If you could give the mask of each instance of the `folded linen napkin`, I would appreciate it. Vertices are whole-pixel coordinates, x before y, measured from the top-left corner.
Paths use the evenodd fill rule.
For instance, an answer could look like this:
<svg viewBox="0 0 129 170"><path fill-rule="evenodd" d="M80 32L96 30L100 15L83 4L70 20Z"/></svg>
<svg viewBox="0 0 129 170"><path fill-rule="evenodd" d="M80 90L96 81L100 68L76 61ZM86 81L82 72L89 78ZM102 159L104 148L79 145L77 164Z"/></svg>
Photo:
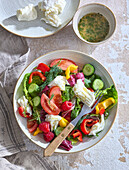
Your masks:
<svg viewBox="0 0 129 170"><path fill-rule="evenodd" d="M9 169L9 167L13 167L13 169L24 169L24 168L12 165L8 162L8 164L6 159L1 157L3 157L7 156L23 151L29 151L33 150L40 151L43 153L43 151L40 147L40 149L27 138L23 133L19 127L14 116L12 104L12 100L14 88L16 83L17 79L25 67L27 62L27 60L29 53L29 49L25 40L25 39L16 36L8 32L1 27L0 28L0 158L0 169ZM49 159L44 158L40 157L41 158L36 160L36 164L38 164L38 161L43 163L39 163L41 165L42 169L57 169L53 162ZM33 152L28 152L28 156L31 155L35 155L36 158L40 156L38 156ZM24 158L27 152L23 152L22 156Z"/></svg>
<svg viewBox="0 0 129 170"><path fill-rule="evenodd" d="M0 130L0 155L1 157L13 154L22 151L26 150L25 144L22 138L21 131L18 126L13 113L13 109L11 101L12 101L13 92L16 81L26 64L28 55L29 53L29 49L24 39L21 38L13 35L2 29L0 29Z"/></svg>

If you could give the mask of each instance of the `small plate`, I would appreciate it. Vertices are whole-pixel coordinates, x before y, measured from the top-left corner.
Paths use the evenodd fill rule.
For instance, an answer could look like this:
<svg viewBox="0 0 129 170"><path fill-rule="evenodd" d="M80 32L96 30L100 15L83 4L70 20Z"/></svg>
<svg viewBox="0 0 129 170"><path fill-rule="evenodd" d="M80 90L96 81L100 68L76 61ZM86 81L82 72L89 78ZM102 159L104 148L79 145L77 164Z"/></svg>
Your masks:
<svg viewBox="0 0 129 170"><path fill-rule="evenodd" d="M64 9L62 14L60 14L60 17L62 21L62 25L61 26L57 28L53 27L52 26L47 24L43 21L39 20L42 18L42 14L39 10L37 4L42 0L36 0L38 1L32 0L25 0L27 1L21 0L0 0L0 25L10 32L19 36L21 36L31 38L37 38L46 37L52 35L56 33L66 26L72 19L74 15L78 8L80 0L66 0L66 5ZM32 4L37 7L36 8L38 13L38 16L36 20L23 22L17 20L16 13L17 10L24 7L28 5L28 4Z"/></svg>
<svg viewBox="0 0 129 170"><path fill-rule="evenodd" d="M65 50L58 50L60 51L55 51L44 55L38 58L31 63L22 73L17 82L14 92L13 101L14 113L17 121L20 127L27 137L33 142L39 146L43 148L45 148L47 147L49 143L46 143L43 138L43 135L41 134L34 136L30 134L27 128L27 123L26 118L21 117L17 112L18 108L17 100L23 95L23 88L22 84L21 84L25 74L28 73L30 73L34 67L35 67L40 63L50 64L54 59L60 58L64 58L72 60L79 66L79 70L80 69L87 63L90 63L95 66L95 70L96 74L100 75L102 78L105 84L105 86L106 88L111 86L113 84L115 85L112 78L111 77L107 70L97 61L93 58L84 53L78 52L79 51ZM117 112L117 105L119 104L117 104L110 110L110 114L107 120L106 119L106 124L104 129L101 133L100 132L98 137L86 138L84 138L83 142L81 142L74 146L73 147L70 151L66 151L62 149L56 149L55 153L56 152L63 153L72 153L81 151L89 148L98 143L108 132L112 126L114 122Z"/></svg>

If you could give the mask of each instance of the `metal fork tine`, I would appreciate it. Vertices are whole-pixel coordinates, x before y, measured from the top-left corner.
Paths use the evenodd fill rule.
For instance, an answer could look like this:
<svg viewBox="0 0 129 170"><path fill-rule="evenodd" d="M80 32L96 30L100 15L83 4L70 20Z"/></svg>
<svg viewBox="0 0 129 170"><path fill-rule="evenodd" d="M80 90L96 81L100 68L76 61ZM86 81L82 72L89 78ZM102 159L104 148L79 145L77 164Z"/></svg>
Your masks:
<svg viewBox="0 0 129 170"><path fill-rule="evenodd" d="M100 94L102 94L101 96L99 95L96 100L99 98L99 99L92 109L94 109L102 98L103 96L102 92ZM100 98L99 97L100 97Z"/></svg>
<svg viewBox="0 0 129 170"><path fill-rule="evenodd" d="M95 93L100 89L98 89L93 93Z"/></svg>
<svg viewBox="0 0 129 170"><path fill-rule="evenodd" d="M98 99L102 93L102 90L97 97L96 100L98 100Z"/></svg>
<svg viewBox="0 0 129 170"><path fill-rule="evenodd" d="M95 96L96 97L99 93L100 91L98 89L94 92L96 93Z"/></svg>

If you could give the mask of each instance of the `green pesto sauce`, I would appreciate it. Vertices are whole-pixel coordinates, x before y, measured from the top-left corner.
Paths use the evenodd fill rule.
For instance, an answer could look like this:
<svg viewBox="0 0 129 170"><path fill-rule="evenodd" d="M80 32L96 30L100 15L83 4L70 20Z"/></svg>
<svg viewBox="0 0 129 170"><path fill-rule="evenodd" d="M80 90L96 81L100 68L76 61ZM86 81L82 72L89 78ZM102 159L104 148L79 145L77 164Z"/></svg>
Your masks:
<svg viewBox="0 0 129 170"><path fill-rule="evenodd" d="M86 15L81 18L79 22L78 27L79 32L83 39L84 39L90 42L99 42L105 39L105 38L109 31L109 23L105 17L101 14L97 13L90 13Z"/></svg>

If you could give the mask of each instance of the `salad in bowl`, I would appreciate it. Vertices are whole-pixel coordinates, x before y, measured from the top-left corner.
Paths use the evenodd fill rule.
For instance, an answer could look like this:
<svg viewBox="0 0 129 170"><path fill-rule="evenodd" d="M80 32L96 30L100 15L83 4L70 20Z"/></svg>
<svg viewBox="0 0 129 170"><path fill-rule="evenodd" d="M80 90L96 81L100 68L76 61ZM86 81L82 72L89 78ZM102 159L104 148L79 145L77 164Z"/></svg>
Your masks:
<svg viewBox="0 0 129 170"><path fill-rule="evenodd" d="M98 90L104 94L102 99L92 113L90 113L82 117L81 118L74 129L67 137L60 146L54 151L60 153L72 153L84 150L89 148L96 144L108 133L112 126L114 122L116 116L118 103L117 102L118 99L117 92L114 82L112 78L108 72L98 61L84 53L76 51L70 50L60 50L51 52L39 57L30 64L25 69L20 76L16 84L13 97L13 103L14 113L19 126L26 136L33 142L42 148L46 148L50 142L54 140L62 131L81 111L84 104L90 107L93 105L94 106L95 97L98 92Z"/></svg>
<svg viewBox="0 0 129 170"><path fill-rule="evenodd" d="M95 104L95 97L98 90L104 94L101 100L92 112L88 114L83 116L78 122L74 129L67 137L62 143L59 147L60 148L68 151L80 143L86 142L90 137L90 141L98 137L106 127L106 122L114 105L116 105L118 98L117 92L114 84L110 84L107 88L106 82L101 75L95 70L97 69L95 65L87 62L80 68L76 62L72 60L65 58L57 58L47 64L43 62L36 63L35 67L23 76L20 86L21 86L22 95L16 99L17 107L16 114L20 115L20 119L24 119L24 124L26 124L27 130L33 137L40 137L35 139L37 140L42 138L42 142L51 142L55 137L59 135L66 126L74 119L79 115L84 104L85 104L91 107Z"/></svg>

